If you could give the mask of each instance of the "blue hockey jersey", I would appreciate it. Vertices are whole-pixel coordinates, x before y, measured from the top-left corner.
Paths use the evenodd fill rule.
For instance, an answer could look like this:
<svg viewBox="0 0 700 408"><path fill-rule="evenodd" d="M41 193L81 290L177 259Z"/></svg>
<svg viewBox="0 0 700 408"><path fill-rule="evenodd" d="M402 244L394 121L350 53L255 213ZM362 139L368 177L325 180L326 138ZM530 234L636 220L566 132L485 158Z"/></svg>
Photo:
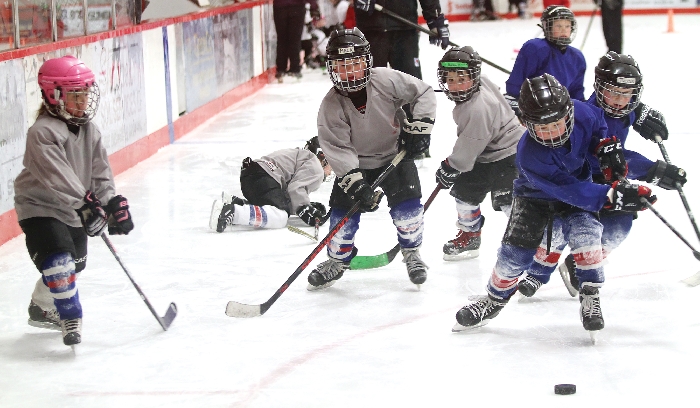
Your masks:
<svg viewBox="0 0 700 408"><path fill-rule="evenodd" d="M525 80L548 73L556 78L563 86L567 88L572 99L585 101L584 88L584 77L586 69L586 61L581 51L568 45L564 52L543 38L535 38L524 43L519 52L510 75L506 83L506 93L518 98L520 94L520 88Z"/></svg>
<svg viewBox="0 0 700 408"><path fill-rule="evenodd" d="M574 127L568 142L563 146L555 148L545 146L536 141L527 131L520 140L516 155L516 162L520 175L514 182L514 195L551 201L560 201L593 212L599 211L607 201L608 185L593 184L591 166L586 157L593 154L601 139L607 137L608 130L603 111L584 102L574 100Z"/></svg>

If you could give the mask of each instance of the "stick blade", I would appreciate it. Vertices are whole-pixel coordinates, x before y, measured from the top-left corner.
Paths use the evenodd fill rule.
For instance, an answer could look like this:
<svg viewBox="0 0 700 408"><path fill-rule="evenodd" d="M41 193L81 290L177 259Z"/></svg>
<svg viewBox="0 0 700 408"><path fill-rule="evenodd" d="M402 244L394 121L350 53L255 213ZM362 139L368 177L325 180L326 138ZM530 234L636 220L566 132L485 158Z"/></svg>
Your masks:
<svg viewBox="0 0 700 408"><path fill-rule="evenodd" d="M176 304L171 302L168 309L163 317L159 319L162 327L166 331L170 326L177 315L177 308Z"/></svg>
<svg viewBox="0 0 700 408"><path fill-rule="evenodd" d="M389 251L385 253L379 255L371 256L356 256L351 260L350 267L351 270L355 270L372 269L382 267L387 265L391 263L396 256L400 249L400 245L397 245Z"/></svg>
<svg viewBox="0 0 700 408"><path fill-rule="evenodd" d="M252 305L244 304L233 301L229 301L226 307L226 315L230 317L246 318L257 317L262 315L262 309L261 305Z"/></svg>
<svg viewBox="0 0 700 408"><path fill-rule="evenodd" d="M694 287L700 285L700 272L697 273L689 277L682 280L681 282L682 282L691 287Z"/></svg>

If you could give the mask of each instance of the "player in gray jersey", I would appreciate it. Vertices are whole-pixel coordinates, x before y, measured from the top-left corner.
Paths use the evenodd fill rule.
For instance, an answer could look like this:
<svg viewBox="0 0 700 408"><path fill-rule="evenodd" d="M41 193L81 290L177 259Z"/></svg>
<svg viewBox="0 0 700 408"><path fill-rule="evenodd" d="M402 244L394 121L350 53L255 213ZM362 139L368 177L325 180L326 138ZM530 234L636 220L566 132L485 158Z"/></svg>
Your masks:
<svg viewBox="0 0 700 408"><path fill-rule="evenodd" d="M477 52L471 47L455 47L447 51L439 62L437 74L440 87L448 98L456 103L452 113L457 126L457 140L451 154L441 164L436 173L436 179L442 188L451 190L450 194L456 199L458 235L443 246L443 259L448 260L468 259L478 256L484 217L481 213L480 204L485 198L487 193L491 193L491 204L495 211L503 211L509 217L512 199L513 180L517 177L515 154L519 140L526 130L520 123L499 89L490 79L481 76L481 60Z"/></svg>
<svg viewBox="0 0 700 408"><path fill-rule="evenodd" d="M243 160L240 177L241 189L245 199L233 196L214 201L210 218L210 228L222 233L229 225L242 225L257 228L284 228L291 214L297 215L307 224L314 227L316 219L323 220L326 215L326 208L322 203L310 202L309 193L317 190L332 170L318 144L318 137L314 137L307 142L304 149L292 148L279 150L253 160L249 157Z"/></svg>
<svg viewBox="0 0 700 408"><path fill-rule="evenodd" d="M308 276L310 290L329 286L340 278L357 252L354 241L362 212L375 210L385 193L411 283L419 285L426 281L426 266L420 258L419 248L422 243L423 217L420 182L413 158L428 149L436 110L436 99L432 88L423 81L401 72L386 68L373 68L369 42L358 28L331 32L327 49L327 67L334 85L321 102L317 119L319 142L337 176L330 199L330 225L336 225L356 202L361 203L360 211L354 214L332 239L327 248L328 260L318 265ZM371 186L396 155L400 147L407 151L406 157L379 185L384 192L372 191Z"/></svg>
<svg viewBox="0 0 700 408"><path fill-rule="evenodd" d="M115 185L107 154L97 127L91 120L95 115L99 101L99 91L93 72L75 57L66 56L45 61L37 74L43 102L35 123L28 129L26 149L23 161L24 168L15 180L15 207L20 225L26 237L26 244L30 257L42 275L36 284L28 310L30 325L62 330L64 344L72 346L81 342L82 309L76 284L77 275L86 267L87 253L87 237L100 236L107 227L109 234L128 234L134 227L127 200L122 195L115 195Z"/></svg>

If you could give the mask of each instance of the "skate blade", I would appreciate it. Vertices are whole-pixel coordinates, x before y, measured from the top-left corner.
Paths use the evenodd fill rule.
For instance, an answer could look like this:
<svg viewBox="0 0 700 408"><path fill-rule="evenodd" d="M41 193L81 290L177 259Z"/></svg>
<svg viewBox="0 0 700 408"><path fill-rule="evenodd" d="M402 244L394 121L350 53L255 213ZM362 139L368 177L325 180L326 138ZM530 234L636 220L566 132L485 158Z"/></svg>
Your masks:
<svg viewBox="0 0 700 408"><path fill-rule="evenodd" d="M574 288L570 281L569 274L565 264L561 264L558 268L560 275L565 286L571 297L575 297L579 294L577 288Z"/></svg>
<svg viewBox="0 0 700 408"><path fill-rule="evenodd" d="M218 222L218 218L223 208L223 201L218 199L213 202L210 216L209 225L210 229L216 231L217 226Z"/></svg>
<svg viewBox="0 0 700 408"><path fill-rule="evenodd" d="M597 345L598 341L597 337L599 330L595 330L597 331L589 331L590 338L593 345Z"/></svg>
<svg viewBox="0 0 700 408"><path fill-rule="evenodd" d="M475 330L481 327L486 325L488 322L487 320L482 320L481 322L473 326L464 326L458 323L455 324L452 329L452 332L456 333L463 332L470 332Z"/></svg>
<svg viewBox="0 0 700 408"><path fill-rule="evenodd" d="M28 319L28 324L33 327L51 330L57 331L61 331L60 326L56 324L49 322L41 322Z"/></svg>
<svg viewBox="0 0 700 408"><path fill-rule="evenodd" d="M334 280L319 286L314 286L310 284L307 285L307 290L310 291L314 291L324 289L329 287L333 285L336 281Z"/></svg>
<svg viewBox="0 0 700 408"><path fill-rule="evenodd" d="M479 256L479 250L477 249L475 250L471 250L465 251L459 254L454 255L450 254L443 254L443 259L446 261L458 261L475 258Z"/></svg>
<svg viewBox="0 0 700 408"><path fill-rule="evenodd" d="M682 282L691 287L694 287L700 285L700 272L697 273L681 281Z"/></svg>

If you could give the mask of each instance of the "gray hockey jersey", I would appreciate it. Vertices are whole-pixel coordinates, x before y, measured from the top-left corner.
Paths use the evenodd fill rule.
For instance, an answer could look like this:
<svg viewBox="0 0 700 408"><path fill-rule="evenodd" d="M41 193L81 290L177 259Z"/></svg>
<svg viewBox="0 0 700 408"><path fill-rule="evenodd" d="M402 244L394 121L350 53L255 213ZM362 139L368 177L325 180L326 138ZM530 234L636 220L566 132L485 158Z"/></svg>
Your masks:
<svg viewBox="0 0 700 408"><path fill-rule="evenodd" d="M287 211L294 215L299 207L310 203L309 193L317 190L320 186L324 179L324 172L320 162L312 152L306 149L290 148L276 151L255 160L268 174L280 184L289 204Z"/></svg>
<svg viewBox="0 0 700 408"><path fill-rule="evenodd" d="M465 102L457 103L453 111L453 118L457 126L457 140L451 154L447 159L450 166L461 172L467 172L473 169L475 162L488 163L501 160L516 153L518 142L526 130L520 123L500 91L499 87L486 77L481 76L480 90L472 98Z"/></svg>
<svg viewBox="0 0 700 408"><path fill-rule="evenodd" d="M82 225L76 211L84 205L83 198L88 190L92 190L104 206L115 194L115 185L106 150L103 145L100 132L93 122L81 126L77 136L70 131L64 122L47 114L42 114L28 130L26 149L23 160L24 168L15 180L15 207L19 221L34 217L49 217L54 218L70 226L78 227Z"/></svg>
<svg viewBox="0 0 700 408"><path fill-rule="evenodd" d="M436 99L432 87L423 81L401 72L386 68L371 68L371 80L367 85L367 100L365 113L360 113L349 98L342 95L333 88L327 93L320 105L317 121L319 143L336 175L341 177L354 168L369 169L378 168L389 163L398 152L398 139L405 114L401 107L406 104L410 104L410 109L414 118L435 118L436 110Z"/></svg>

